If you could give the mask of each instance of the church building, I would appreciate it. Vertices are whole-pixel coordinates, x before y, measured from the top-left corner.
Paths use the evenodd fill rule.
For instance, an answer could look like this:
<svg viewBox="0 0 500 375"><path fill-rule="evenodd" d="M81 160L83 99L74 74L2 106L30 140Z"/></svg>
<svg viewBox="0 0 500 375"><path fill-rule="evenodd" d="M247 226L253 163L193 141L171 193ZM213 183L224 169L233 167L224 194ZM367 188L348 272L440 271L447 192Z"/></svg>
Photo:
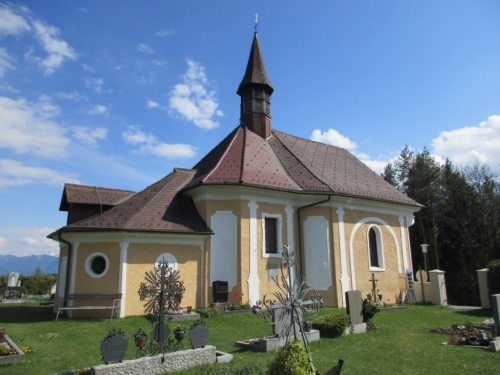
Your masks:
<svg viewBox="0 0 500 375"><path fill-rule="evenodd" d="M299 270L309 285L321 294L326 306L345 307L345 291L358 289L365 295L371 291L370 278L374 272L383 302L395 302L407 288L405 271L412 265L408 227L413 224L414 214L421 206L386 182L347 150L304 139L276 130L280 125L271 122L271 97L274 89L266 73L257 35L255 32L246 71L236 93L241 97L240 124L191 169L177 168L157 182L138 192L70 184L64 186L60 209L68 212L67 225L48 236L60 243L59 271L55 307L87 305L103 301L71 300L70 295L121 295L119 316L123 317L145 314L137 291L146 271L152 270L156 262L164 258L179 272L186 289L181 305L196 307L208 306L213 300L212 285L213 281L227 281L230 302L253 304L275 289L271 277L278 275L283 244L294 250L298 260ZM73 316L99 316L101 312L88 310Z"/></svg>

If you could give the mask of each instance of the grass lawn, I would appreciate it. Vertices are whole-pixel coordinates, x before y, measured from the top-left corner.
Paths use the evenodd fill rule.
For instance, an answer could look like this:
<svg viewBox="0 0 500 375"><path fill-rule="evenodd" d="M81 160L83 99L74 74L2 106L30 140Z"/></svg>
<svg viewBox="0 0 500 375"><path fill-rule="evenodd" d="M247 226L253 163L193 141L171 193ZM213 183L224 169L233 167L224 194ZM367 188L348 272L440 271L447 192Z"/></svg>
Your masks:
<svg viewBox="0 0 500 375"><path fill-rule="evenodd" d="M358 374L437 374L441 375L472 374L500 374L500 353L492 353L477 349L440 345L447 337L429 333L430 329L455 323L483 321L487 315L483 310L464 313L456 313L434 306L412 306L408 309L384 311L375 316L377 330L365 334L321 340L311 344L314 363L323 374L341 357L345 362L341 375ZM55 321L50 307L43 307L32 305L0 305L0 324L18 345L27 345L33 348L33 353L29 353L25 363L0 367L0 374L53 374L67 370L87 367L101 363L99 343L111 328L123 328L129 340L128 358L135 358L135 349L131 335L140 327L149 333L151 325L144 317L136 317L119 320L65 320ZM236 340L268 335L272 332L269 325L252 314L213 317L206 320L210 333L209 342L220 350L234 354L235 365L254 364L265 366L274 354L241 351L233 345ZM204 374L202 369L183 371L182 374ZM323 309L322 314L337 310Z"/></svg>

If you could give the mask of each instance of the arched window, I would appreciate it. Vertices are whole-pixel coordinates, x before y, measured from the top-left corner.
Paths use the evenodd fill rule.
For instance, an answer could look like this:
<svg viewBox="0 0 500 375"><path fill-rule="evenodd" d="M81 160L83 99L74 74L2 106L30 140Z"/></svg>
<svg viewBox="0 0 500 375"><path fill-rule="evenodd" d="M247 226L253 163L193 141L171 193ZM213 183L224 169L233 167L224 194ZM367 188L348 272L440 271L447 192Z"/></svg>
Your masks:
<svg viewBox="0 0 500 375"><path fill-rule="evenodd" d="M382 242L380 229L375 225L369 226L368 235L368 240L369 260L370 270L383 270L384 268L383 246Z"/></svg>

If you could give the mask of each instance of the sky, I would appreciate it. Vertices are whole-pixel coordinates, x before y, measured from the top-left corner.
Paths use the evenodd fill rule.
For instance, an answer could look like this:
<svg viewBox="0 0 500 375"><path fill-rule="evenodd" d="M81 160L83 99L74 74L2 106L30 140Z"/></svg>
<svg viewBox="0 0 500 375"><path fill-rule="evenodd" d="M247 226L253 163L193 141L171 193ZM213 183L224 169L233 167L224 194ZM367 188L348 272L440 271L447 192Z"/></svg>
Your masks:
<svg viewBox="0 0 500 375"><path fill-rule="evenodd" d="M438 162L448 158L461 167L480 161L500 176L500 1L494 1L260 1L48 1L0 2L0 255L58 254L57 243L44 237L66 223L66 213L58 211L64 182L69 182L139 191L171 172L174 167L191 167L239 123L239 98L235 93L245 70L258 12L258 34L267 72L275 90L271 99L272 127L283 132L346 148L378 173L407 145L417 152L427 147Z"/></svg>

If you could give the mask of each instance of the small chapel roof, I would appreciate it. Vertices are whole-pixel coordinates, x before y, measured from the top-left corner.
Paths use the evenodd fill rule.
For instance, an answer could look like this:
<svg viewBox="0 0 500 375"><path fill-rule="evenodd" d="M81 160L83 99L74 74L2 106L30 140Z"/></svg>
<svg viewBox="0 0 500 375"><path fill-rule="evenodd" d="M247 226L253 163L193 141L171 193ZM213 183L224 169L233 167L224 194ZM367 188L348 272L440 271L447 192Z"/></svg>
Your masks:
<svg viewBox="0 0 500 375"><path fill-rule="evenodd" d="M63 232L74 231L136 231L190 233L212 233L197 211L190 197L178 193L195 175L194 170L176 168L172 173L138 193L131 196L107 211L68 225L58 230Z"/></svg>
<svg viewBox="0 0 500 375"><path fill-rule="evenodd" d="M135 193L135 192L127 190L116 189L84 185L66 183L64 186L63 194L60 205L60 211L67 211L70 204L100 205L111 206L115 205L124 199L129 197Z"/></svg>
<svg viewBox="0 0 500 375"><path fill-rule="evenodd" d="M242 88L248 85L255 84L265 85L270 88L271 92L274 90L268 77L266 72L260 47L257 35L255 32L254 35L250 53L249 58L244 76L239 86L237 92L240 96Z"/></svg>

